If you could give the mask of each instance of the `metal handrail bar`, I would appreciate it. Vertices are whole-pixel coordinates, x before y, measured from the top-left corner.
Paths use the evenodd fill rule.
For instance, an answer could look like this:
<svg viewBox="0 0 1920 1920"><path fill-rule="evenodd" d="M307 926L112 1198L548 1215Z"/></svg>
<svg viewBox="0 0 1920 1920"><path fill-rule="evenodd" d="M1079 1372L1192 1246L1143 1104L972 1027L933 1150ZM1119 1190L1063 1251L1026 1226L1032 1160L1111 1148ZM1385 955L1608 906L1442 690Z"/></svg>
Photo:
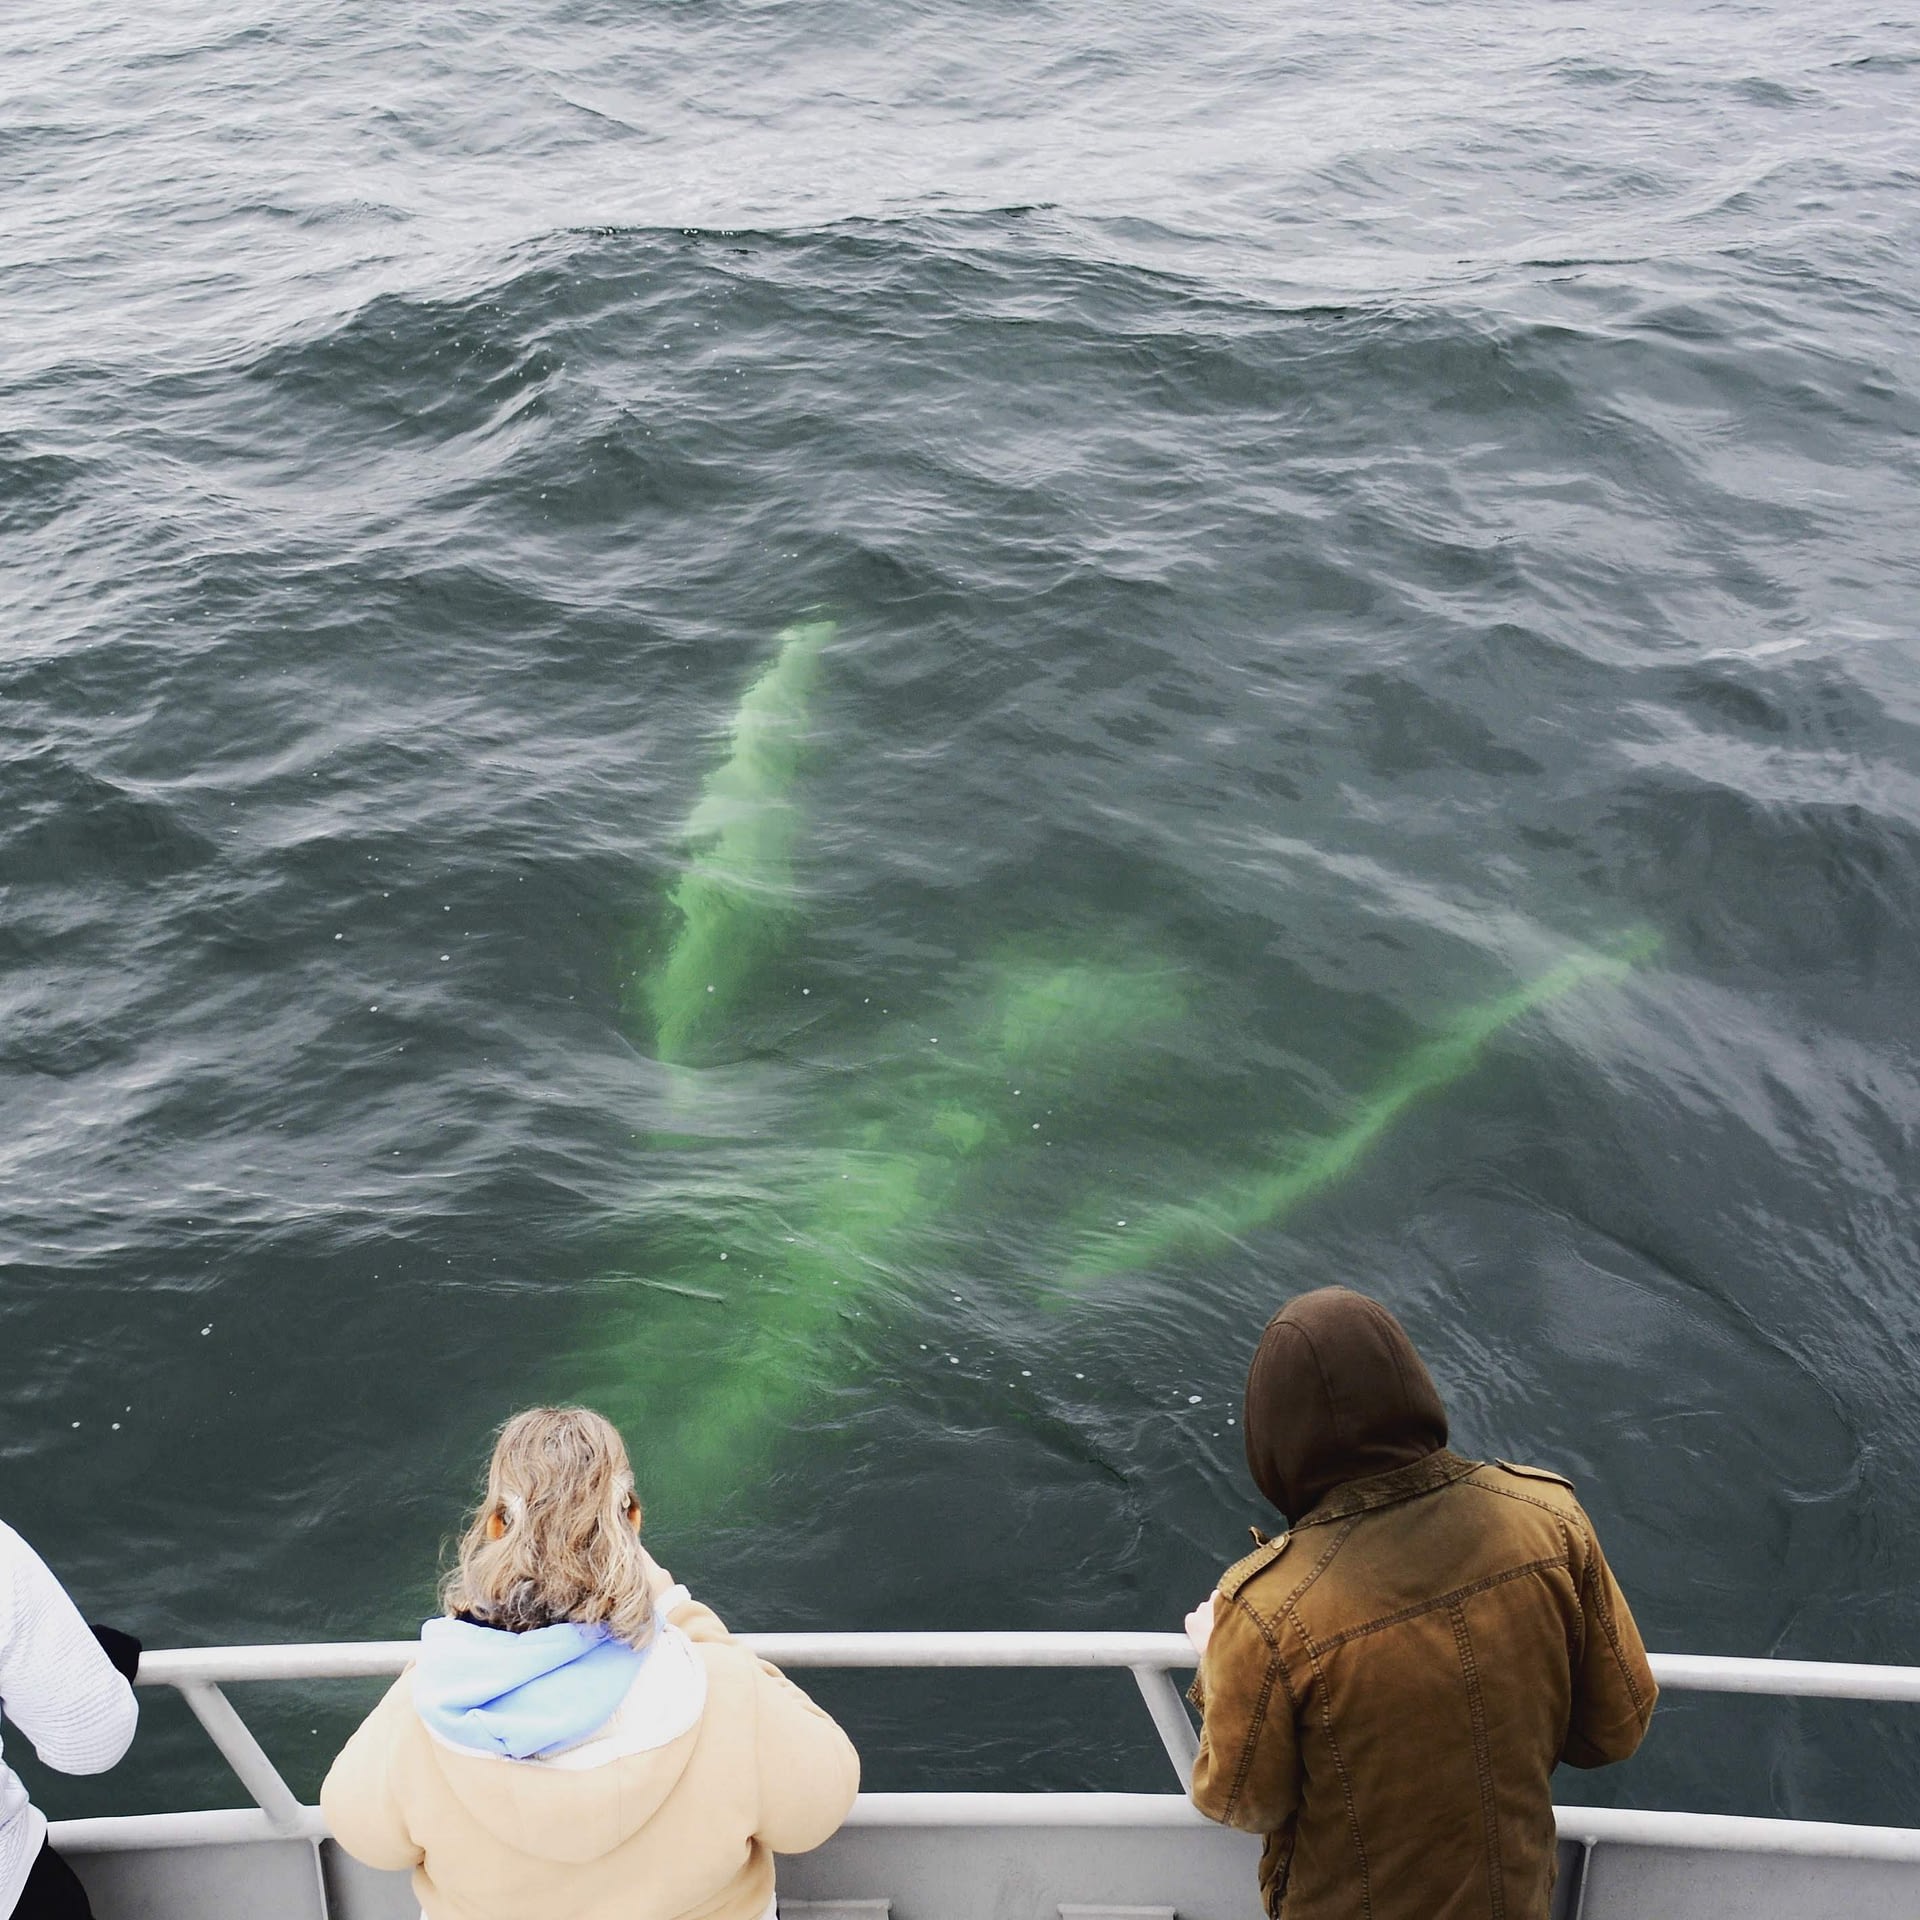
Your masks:
<svg viewBox="0 0 1920 1920"><path fill-rule="evenodd" d="M259 1809L65 1823L77 1846L100 1849L158 1845L221 1844L242 1838L325 1837L319 1810L302 1806L222 1690L222 1683L391 1677L415 1657L415 1641L160 1649L142 1655L137 1682L179 1690ZM741 1643L763 1658L794 1668L1130 1670L1182 1788L1190 1782L1198 1741L1170 1673L1194 1666L1193 1649L1181 1633L1055 1632L798 1632L742 1635ZM1649 1845L1684 1845L1920 1863L1920 1830L1615 1809L1559 1808L1560 1832L1589 1846L1602 1839ZM853 1824L1001 1824L1190 1825L1203 1820L1182 1794L1035 1794L863 1794L851 1817ZM1654 1655L1653 1670L1662 1687L1678 1690L1920 1703L1920 1668L1688 1655Z"/></svg>
<svg viewBox="0 0 1920 1920"><path fill-rule="evenodd" d="M261 1681L328 1680L393 1677L418 1655L418 1642L413 1640L331 1643L285 1643L196 1648L145 1650L141 1655L134 1684L141 1687L183 1687L193 1683L228 1684Z"/></svg>
<svg viewBox="0 0 1920 1920"><path fill-rule="evenodd" d="M800 1668L1010 1668L1191 1670L1193 1652L1183 1634L1115 1632L793 1632L740 1635L743 1645L779 1665ZM1920 1667L1683 1654L1656 1654L1650 1657L1655 1677L1665 1689L1691 1691L1920 1703ZM418 1644L409 1640L152 1650L143 1655L138 1678L141 1685L223 1684L259 1681L390 1677L415 1656Z"/></svg>
<svg viewBox="0 0 1920 1920"><path fill-rule="evenodd" d="M1790 1659L1678 1654L1649 1656L1656 1680L1670 1690L1889 1702L1920 1702L1920 1667Z"/></svg>
<svg viewBox="0 0 1920 1920"><path fill-rule="evenodd" d="M1718 1851L1871 1860L1920 1864L1920 1829L1861 1825L1782 1818L1718 1815L1681 1811L1555 1806L1558 1836L1590 1847L1599 1844L1690 1847Z"/></svg>
<svg viewBox="0 0 1920 1920"><path fill-rule="evenodd" d="M1844 1858L1920 1865L1920 1830L1668 1811L1558 1806L1555 1810L1560 1838L1581 1844L1695 1848L1784 1856ZM847 1819L848 1827L948 1829L968 1827L1205 1829L1211 1825L1181 1793L934 1793L861 1793ZM258 1808L93 1818L51 1823L49 1837L56 1848L76 1853L141 1851L152 1848L234 1845L291 1838L317 1843L328 1836L320 1809L301 1808L298 1826L291 1836Z"/></svg>
<svg viewBox="0 0 1920 1920"><path fill-rule="evenodd" d="M280 1827L260 1808L204 1810L180 1813L96 1816L48 1822L50 1842L58 1851L77 1853L139 1852L154 1849L239 1845L290 1839L316 1843L330 1838L323 1811L317 1806L302 1806L292 1833Z"/></svg>

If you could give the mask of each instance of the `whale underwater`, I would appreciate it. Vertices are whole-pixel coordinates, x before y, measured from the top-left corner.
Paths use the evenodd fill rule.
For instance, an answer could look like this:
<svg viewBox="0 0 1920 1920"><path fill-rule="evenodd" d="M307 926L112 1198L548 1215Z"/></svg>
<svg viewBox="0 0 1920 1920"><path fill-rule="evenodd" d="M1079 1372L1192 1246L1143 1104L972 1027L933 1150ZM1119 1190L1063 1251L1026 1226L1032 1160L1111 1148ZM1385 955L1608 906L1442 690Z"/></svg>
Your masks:
<svg viewBox="0 0 1920 1920"><path fill-rule="evenodd" d="M945 1247L1002 1192L1036 1130L1034 1096L1098 1101L1153 1043L1195 1017L1182 967L1152 948L1093 950L1078 936L1065 952L1031 940L974 964L935 1044L895 1023L802 1145L787 1141L765 1181L693 1211L657 1208L634 1269L607 1276L618 1309L596 1311L590 1341L568 1366L567 1387L600 1405L636 1438L666 1505L690 1513L722 1505L766 1475L792 1430L867 1378L872 1331L910 1303ZM795 788L815 742L812 711L837 628L818 620L782 632L772 659L746 690L681 836L685 860L660 912L629 955L622 1019L634 1048L652 1062L668 1127L641 1136L643 1147L704 1179L703 1139L758 1127L785 1109L776 1066L729 1058L729 1039L745 999L805 921L794 853L802 825ZM1098 1191L1048 1231L1050 1298L1064 1307L1118 1276L1190 1262L1280 1227L1297 1209L1353 1173L1398 1120L1475 1072L1493 1040L1554 1001L1617 984L1658 949L1657 936L1640 931L1599 952L1583 948L1447 1020L1379 1080L1331 1131L1252 1142L1242 1164L1186 1199L1128 1209Z"/></svg>

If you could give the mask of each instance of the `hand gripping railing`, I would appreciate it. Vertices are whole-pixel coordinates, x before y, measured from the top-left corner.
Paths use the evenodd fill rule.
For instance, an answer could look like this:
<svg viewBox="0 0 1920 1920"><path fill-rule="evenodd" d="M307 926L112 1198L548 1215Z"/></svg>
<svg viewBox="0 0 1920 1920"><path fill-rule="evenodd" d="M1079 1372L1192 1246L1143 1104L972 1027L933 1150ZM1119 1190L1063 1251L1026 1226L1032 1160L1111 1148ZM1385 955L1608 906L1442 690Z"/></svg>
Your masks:
<svg viewBox="0 0 1920 1920"><path fill-rule="evenodd" d="M750 1650L786 1668L1129 1670L1141 1693L1183 1791L1176 1793L863 1793L850 1824L933 1826L1204 1826L1185 1794L1198 1745L1172 1674L1194 1666L1193 1649L1180 1634L1093 1632L794 1632L740 1636ZM172 1687L180 1693L255 1802L256 1809L62 1822L55 1839L84 1851L281 1838L320 1839L325 1831L319 1809L302 1805L222 1690L224 1684L391 1676L415 1656L415 1641L153 1650L140 1661L139 1685ZM1573 1841L1686 1846L1920 1863L1920 1830L1608 1808L1562 1807L1556 1810L1562 1837ZM1920 1668L1692 1655L1654 1655L1652 1668L1663 1689L1920 1704Z"/></svg>

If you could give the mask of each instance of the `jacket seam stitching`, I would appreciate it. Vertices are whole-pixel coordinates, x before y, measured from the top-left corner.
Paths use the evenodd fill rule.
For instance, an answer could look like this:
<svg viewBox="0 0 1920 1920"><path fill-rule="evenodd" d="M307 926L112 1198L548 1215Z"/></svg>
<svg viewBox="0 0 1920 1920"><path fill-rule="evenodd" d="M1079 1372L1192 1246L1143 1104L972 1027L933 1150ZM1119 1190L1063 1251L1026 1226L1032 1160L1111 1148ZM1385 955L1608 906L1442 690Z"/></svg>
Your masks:
<svg viewBox="0 0 1920 1920"><path fill-rule="evenodd" d="M1277 1650L1270 1650L1266 1674L1249 1720L1248 1728L1222 1814L1223 1824L1230 1824L1253 1765L1253 1758L1259 1735L1263 1727L1275 1680L1281 1664Z"/></svg>
<svg viewBox="0 0 1920 1920"><path fill-rule="evenodd" d="M1318 1579L1351 1535L1354 1525L1348 1524L1327 1544L1319 1559L1282 1601L1282 1610L1290 1612L1298 1601Z"/></svg>
<svg viewBox="0 0 1920 1920"><path fill-rule="evenodd" d="M1293 1850L1297 1840L1297 1831L1300 1808L1300 1794L1296 1791L1294 1808L1288 1819L1288 1832L1286 1858L1277 1875L1277 1886L1280 1898L1284 1900L1285 1885L1291 1873ZM1299 1701L1284 1659L1278 1659L1278 1674L1286 1699L1290 1720L1297 1728L1299 1714ZM1267 1837L1269 1841L1277 1839L1279 1829ZM1296 1733L1296 1780L1298 1775L1297 1737Z"/></svg>
<svg viewBox="0 0 1920 1920"><path fill-rule="evenodd" d="M1477 1481L1468 1476L1462 1481L1483 1493L1529 1505L1553 1515L1565 1525L1566 1517L1563 1509L1557 1504L1549 1500L1513 1489Z"/></svg>
<svg viewBox="0 0 1920 1920"><path fill-rule="evenodd" d="M1586 1630L1586 1610L1580 1594L1576 1592L1576 1604L1570 1611L1566 1625L1570 1673L1574 1678L1576 1688L1584 1659L1587 1635ZM1570 1561L1574 1542L1563 1518L1562 1529Z"/></svg>
<svg viewBox="0 0 1920 1920"><path fill-rule="evenodd" d="M1616 1665L1625 1684L1636 1714L1644 1719L1647 1710L1639 1685L1625 1658L1605 1590L1597 1576L1600 1563L1600 1555L1597 1543L1589 1533L1587 1543L1591 1549L1582 1583L1583 1589L1591 1588L1597 1612Z"/></svg>
<svg viewBox="0 0 1920 1920"><path fill-rule="evenodd" d="M1489 1920L1505 1920L1505 1885L1500 1851L1498 1813L1487 1740L1484 1699L1463 1604L1457 1599L1449 1605L1448 1612L1466 1685L1480 1795L1489 1882Z"/></svg>
<svg viewBox="0 0 1920 1920"><path fill-rule="evenodd" d="M1508 1582L1562 1565L1561 1561L1548 1557L1525 1563L1481 1579L1446 1593L1350 1628L1318 1643L1323 1649L1330 1650L1354 1640L1456 1604Z"/></svg>
<svg viewBox="0 0 1920 1920"><path fill-rule="evenodd" d="M1236 1595L1232 1603L1235 1609L1246 1616L1272 1653L1278 1655L1278 1641L1268 1622L1240 1596Z"/></svg>
<svg viewBox="0 0 1920 1920"><path fill-rule="evenodd" d="M1354 1507L1335 1506L1325 1513L1311 1512L1296 1522L1292 1530L1296 1533L1307 1528L1331 1525L1402 1505L1412 1500L1427 1497L1455 1485L1472 1482L1471 1477L1488 1463L1454 1456L1459 1468L1426 1484L1416 1485Z"/></svg>
<svg viewBox="0 0 1920 1920"><path fill-rule="evenodd" d="M1334 1733L1330 1693L1317 1647L1289 1603L1288 1609L1313 1667L1320 1695L1323 1730L1341 1784L1350 1832L1358 1865L1363 1920L1372 1920L1370 1868L1349 1772Z"/></svg>

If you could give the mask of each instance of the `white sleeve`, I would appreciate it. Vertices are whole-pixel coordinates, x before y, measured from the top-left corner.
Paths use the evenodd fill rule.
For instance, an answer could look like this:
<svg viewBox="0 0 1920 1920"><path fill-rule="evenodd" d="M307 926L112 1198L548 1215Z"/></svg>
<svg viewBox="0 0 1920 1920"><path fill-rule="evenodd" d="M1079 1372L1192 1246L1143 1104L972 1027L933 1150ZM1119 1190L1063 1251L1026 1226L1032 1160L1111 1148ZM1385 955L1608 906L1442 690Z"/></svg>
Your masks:
<svg viewBox="0 0 1920 1920"><path fill-rule="evenodd" d="M58 1580L23 1539L0 1522L0 1714L27 1735L43 1763L70 1775L107 1771L125 1754L135 1732L137 1709L132 1688L116 1670Z"/></svg>

